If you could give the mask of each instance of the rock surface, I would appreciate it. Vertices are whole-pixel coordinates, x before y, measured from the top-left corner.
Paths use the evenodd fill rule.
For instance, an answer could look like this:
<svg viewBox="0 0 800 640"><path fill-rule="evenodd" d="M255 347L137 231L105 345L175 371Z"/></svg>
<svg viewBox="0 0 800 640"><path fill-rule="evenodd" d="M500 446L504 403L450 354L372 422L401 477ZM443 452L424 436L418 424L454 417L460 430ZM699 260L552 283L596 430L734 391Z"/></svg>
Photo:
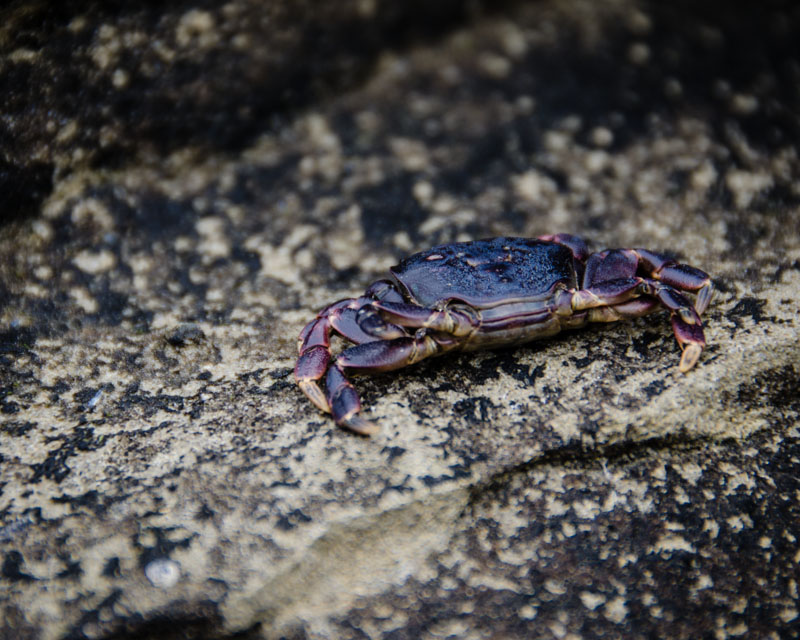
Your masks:
<svg viewBox="0 0 800 640"><path fill-rule="evenodd" d="M420 3L398 18L381 2L344 3L330 20L311 3L300 4L309 30L272 42L283 23L277 17L245 30L256 5L243 2L216 8L56 16L35 30L18 7L19 35L0 68L8 87L24 65L40 82L37 95L14 93L3 173L8 189L0 243L0 638L392 638L795 637L800 631L798 576L800 557L800 370L800 159L800 15L790 2L762 7L569 0L510 5L501 13L434 30ZM595 248L637 246L668 252L711 273L719 293L706 314L707 351L689 375L677 373L678 351L665 314L576 332L513 350L444 357L389 375L357 379L366 410L382 431L368 440L343 432L309 404L291 380L298 332L319 308L338 298L355 295L404 255L437 243L496 235L530 236L567 231L585 236ZM64 23L76 39L74 56L97 66L76 83L87 90L79 103L57 59ZM252 97L310 76L330 84L295 100ZM304 58L309 37L333 33L335 58ZM365 50L345 36L355 14L376 27ZM145 74L157 58L166 67L163 76ZM374 38L407 24L404 37Z"/></svg>

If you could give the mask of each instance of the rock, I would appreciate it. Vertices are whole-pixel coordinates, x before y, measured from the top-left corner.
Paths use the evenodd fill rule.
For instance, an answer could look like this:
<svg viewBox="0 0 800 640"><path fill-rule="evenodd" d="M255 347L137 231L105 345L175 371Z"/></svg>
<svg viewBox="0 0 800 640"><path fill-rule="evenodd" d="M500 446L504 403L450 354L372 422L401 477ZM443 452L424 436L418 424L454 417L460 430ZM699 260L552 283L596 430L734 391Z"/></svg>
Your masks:
<svg viewBox="0 0 800 640"><path fill-rule="evenodd" d="M95 90L76 111L77 128L49 150L43 116L50 103L15 94L11 129L20 150L6 160L23 172L27 153L56 168L51 183L20 180L0 236L0 638L176 638L791 637L798 629L798 384L800 272L798 124L796 13L780 3L764 8L718 5L569 2L520 4L403 47L404 38L370 46L357 79L337 82L293 105L252 106L238 123L236 102L255 82L229 69L284 70L292 79L327 61L299 59L327 13L296 33L275 63L269 43L242 49L225 13L254 7L90 13L61 21L88 43L106 37L139 61L158 54L159 42L182 43L193 65L213 50L217 63L182 76L177 62L135 97L135 77L100 68L132 104ZM292 380L298 332L324 304L358 293L405 254L439 243L495 235L535 235L569 231L586 237L594 248L638 246L669 253L712 274L718 293L705 316L708 346L693 372L678 373L679 352L665 314L569 333L517 349L448 356L388 375L356 379L368 416L382 431L367 440L342 431L306 401ZM388 3L345 3L333 23L335 66L361 49L345 36L348 13L366 7L382 34L396 23ZM36 73L67 74L43 36L36 53L6 54L2 68L31 64ZM112 162L101 149L102 114L115 114ZM427 14L399 19L412 35ZM166 95L187 109L152 109ZM269 20L259 35L279 32ZM68 103L59 89L52 105Z"/></svg>

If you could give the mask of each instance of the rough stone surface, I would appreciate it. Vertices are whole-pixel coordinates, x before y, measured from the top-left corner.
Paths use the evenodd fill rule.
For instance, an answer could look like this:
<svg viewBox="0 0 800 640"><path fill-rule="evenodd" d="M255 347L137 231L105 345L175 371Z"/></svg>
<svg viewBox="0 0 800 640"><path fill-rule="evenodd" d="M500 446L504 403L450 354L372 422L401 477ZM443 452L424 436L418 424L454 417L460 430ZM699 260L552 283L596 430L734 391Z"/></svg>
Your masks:
<svg viewBox="0 0 800 640"><path fill-rule="evenodd" d="M40 5L16 5L17 30L5 26L0 71L9 108L3 125L6 192L0 238L0 638L60 639L141 638L788 638L800 635L800 430L800 311L800 14L791 2L748 5L564 1L509 5L503 12L430 31L420 7L390 19L386 2L345 2L330 21L310 3L296 5L317 18L304 22L293 13L245 30L256 5L232 2L218 9L187 3L180 10L70 9L35 27ZM664 314L577 332L512 350L446 357L389 375L357 379L368 416L382 431L368 440L345 433L312 407L291 380L298 332L317 310L335 299L355 295L404 255L440 243L497 235L531 236L558 232L580 233L595 247L640 246L669 253L712 274L719 293L706 314L707 349L689 375L677 372L679 352ZM316 75L328 87L296 99L249 101L251 78L230 72L251 67L265 90ZM358 77L323 70L327 57L298 60L319 32L334 34L336 64L362 53ZM375 28L365 51L342 34L354 11ZM66 32L81 40L76 50L95 70L58 61ZM400 23L434 38L374 40ZM309 26L278 44L260 40L289 23ZM22 92L20 64L40 82ZM164 76L144 74L158 58L169 64ZM53 145L46 113L59 114Z"/></svg>

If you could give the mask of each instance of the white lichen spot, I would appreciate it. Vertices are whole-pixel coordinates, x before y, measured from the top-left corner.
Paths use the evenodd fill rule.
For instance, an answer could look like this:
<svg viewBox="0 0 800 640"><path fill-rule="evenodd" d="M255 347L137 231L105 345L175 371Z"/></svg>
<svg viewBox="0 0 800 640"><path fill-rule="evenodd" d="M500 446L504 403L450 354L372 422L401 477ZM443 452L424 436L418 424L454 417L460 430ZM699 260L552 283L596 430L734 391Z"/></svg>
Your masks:
<svg viewBox="0 0 800 640"><path fill-rule="evenodd" d="M48 265L40 265L34 269L34 275L37 279L46 281L52 277L53 273L52 268Z"/></svg>
<svg viewBox="0 0 800 640"><path fill-rule="evenodd" d="M53 236L53 227L47 222L42 220L38 220L33 222L31 229L38 238L45 242L49 242Z"/></svg>
<svg viewBox="0 0 800 640"><path fill-rule="evenodd" d="M740 623L732 627L726 629L727 635L730 636L737 637L744 636L748 633L749 629L746 624Z"/></svg>
<svg viewBox="0 0 800 640"><path fill-rule="evenodd" d="M218 39L217 35L214 31L215 24L213 16L210 12L194 9L184 14L179 21L176 30L175 38L179 46L184 47L192 46L193 48L204 49L215 45Z"/></svg>
<svg viewBox="0 0 800 640"><path fill-rule="evenodd" d="M536 107L536 100L531 96L527 95L523 95L516 98L514 105L517 111L521 115L531 115Z"/></svg>
<svg viewBox="0 0 800 640"><path fill-rule="evenodd" d="M773 186L773 177L767 173L759 172L752 172L740 170L731 170L726 173L725 179L726 184L733 194L736 207L741 209L747 208L750 204L755 196L761 192Z"/></svg>
<svg viewBox="0 0 800 640"><path fill-rule="evenodd" d="M752 527L752 520L745 514L740 514L738 515L732 516L726 519L726 523L732 531L737 532L744 530L746 528Z"/></svg>
<svg viewBox="0 0 800 640"><path fill-rule="evenodd" d="M376 0L358 0L357 6L357 10L361 17L366 18L370 18L374 16L376 11Z"/></svg>
<svg viewBox="0 0 800 640"><path fill-rule="evenodd" d="M91 50L91 57L99 69L105 70L116 64L118 57L120 53L122 44L118 36L117 30L113 25L105 24L100 26L96 33L96 43Z"/></svg>
<svg viewBox="0 0 800 640"><path fill-rule="evenodd" d="M705 191L713 185L717 179L718 174L712 163L708 160L706 160L691 172L690 183L693 189Z"/></svg>
<svg viewBox="0 0 800 640"><path fill-rule="evenodd" d="M412 190L414 197L420 205L425 206L430 204L434 195L434 189L431 183L427 181L417 181L414 185Z"/></svg>
<svg viewBox="0 0 800 640"><path fill-rule="evenodd" d="M516 196L523 200L533 203L541 203L544 195L553 193L555 189L554 185L550 179L542 176L534 170L530 170L523 174L511 178L513 188Z"/></svg>
<svg viewBox="0 0 800 640"><path fill-rule="evenodd" d="M709 575L703 574L698 577L696 582L693 587L693 591L698 591L710 588L714 585L712 578Z"/></svg>
<svg viewBox="0 0 800 640"><path fill-rule="evenodd" d="M601 594L598 594L587 591L582 591L579 596L583 604L587 609L594 610L598 607L606 602L606 597Z"/></svg>
<svg viewBox="0 0 800 640"><path fill-rule="evenodd" d="M523 605L518 612L518 616L523 619L530 620L534 619L538 615L538 610L536 607L529 605Z"/></svg>
<svg viewBox="0 0 800 640"><path fill-rule="evenodd" d="M113 268L116 264L116 258L113 253L107 250L103 250L96 252L85 250L74 256L73 261L80 270L93 275L103 273Z"/></svg>
<svg viewBox="0 0 800 640"><path fill-rule="evenodd" d="M196 223L195 227L202 240L198 245L198 251L205 257L213 259L227 257L230 253L230 244L228 239L225 234L225 227L224 220L218 217L211 216L200 218Z"/></svg>
<svg viewBox="0 0 800 640"><path fill-rule="evenodd" d="M223 301L227 298L227 293L222 289L217 288L213 288L208 290L206 294L206 301L210 303L218 303Z"/></svg>
<svg viewBox="0 0 800 640"><path fill-rule="evenodd" d="M479 56L478 63L480 70L491 77L500 79L504 78L510 73L512 66L509 59L496 53L487 52Z"/></svg>
<svg viewBox="0 0 800 640"><path fill-rule="evenodd" d="M561 581L552 579L549 579L544 582L544 588L550 593L554 595L564 595L567 591L565 584Z"/></svg>
<svg viewBox="0 0 800 640"><path fill-rule="evenodd" d="M583 519L592 520L600 513L600 505L590 500L583 500L577 502L572 505L572 508L576 516Z"/></svg>
<svg viewBox="0 0 800 640"><path fill-rule="evenodd" d="M424 170L428 166L429 160L429 154L425 145L421 141L404 138L396 137L389 140L389 146L393 154L400 162L405 170L416 172Z"/></svg>
<svg viewBox="0 0 800 640"><path fill-rule="evenodd" d="M794 620L798 617L798 613L797 609L793 608L785 608L779 612L779 616L784 623L787 624Z"/></svg>
<svg viewBox="0 0 800 640"><path fill-rule="evenodd" d="M49 295L50 291L46 288L40 285L35 283L30 282L26 283L23 290L26 295L36 298L45 298Z"/></svg>
<svg viewBox="0 0 800 640"><path fill-rule="evenodd" d="M710 538L715 539L719 532L719 524L713 519L709 519L704 521L703 526L703 531L708 533Z"/></svg>
<svg viewBox="0 0 800 640"><path fill-rule="evenodd" d="M635 564L638 560L638 556L634 553L629 553L621 555L617 559L617 565L621 568L626 566L630 564Z"/></svg>
<svg viewBox="0 0 800 640"><path fill-rule="evenodd" d="M97 312L99 307L95 298L91 296L86 288L82 287L72 287L69 292L75 302L85 313L92 314Z"/></svg>
<svg viewBox="0 0 800 640"><path fill-rule="evenodd" d="M562 132L556 131L548 131L544 136L544 145L547 150L554 153L561 152L567 149L570 143L570 136Z"/></svg>
<svg viewBox="0 0 800 640"><path fill-rule="evenodd" d="M74 18L68 23L67 27L70 32L74 33L78 33L84 29L85 29L88 23L88 19L85 15L81 15Z"/></svg>
<svg viewBox="0 0 800 640"><path fill-rule="evenodd" d="M38 56L37 52L31 49L22 48L18 48L9 55L9 60L13 63L31 63L35 61Z"/></svg>
<svg viewBox="0 0 800 640"><path fill-rule="evenodd" d="M120 89L126 88L128 86L130 79L130 74L124 69L118 68L113 72L112 77L112 84L115 88Z"/></svg>
<svg viewBox="0 0 800 640"><path fill-rule="evenodd" d="M72 141L77 134L79 130L77 121L73 120L70 120L59 130L56 136L56 142L62 144L66 144Z"/></svg>
<svg viewBox="0 0 800 640"><path fill-rule="evenodd" d="M605 151L599 150L593 150L585 154L584 159L584 165L588 173L592 174L596 174L607 168L609 164L609 156Z"/></svg>
<svg viewBox="0 0 800 640"><path fill-rule="evenodd" d="M514 59L518 59L525 55L528 50L528 44L524 32L514 23L508 22L503 25L502 44L505 53Z"/></svg>
<svg viewBox="0 0 800 640"><path fill-rule="evenodd" d="M449 214L454 210L458 203L451 195L443 194L433 200L431 207L436 214Z"/></svg>
<svg viewBox="0 0 800 640"><path fill-rule="evenodd" d="M330 152L339 152L340 148L340 141L337 135L330 127L326 118L319 114L311 113L305 120L304 124L309 137L316 150Z"/></svg>
<svg viewBox="0 0 800 640"><path fill-rule="evenodd" d="M656 542L651 549L652 552L661 553L672 553L678 551L683 551L692 553L696 552L695 548L686 539L678 535L670 534L661 536Z"/></svg>
<svg viewBox="0 0 800 640"><path fill-rule="evenodd" d="M758 110L759 104L758 98L752 95L735 93L732 97L730 103L730 110L734 113L740 115L749 115Z"/></svg>
<svg viewBox="0 0 800 640"><path fill-rule="evenodd" d="M646 64L650 58L651 53L649 47L644 43L638 42L633 44L629 47L628 54L628 58L631 63L638 65Z"/></svg>
<svg viewBox="0 0 800 640"><path fill-rule="evenodd" d="M563 502L548 496L546 500L545 512L548 517L556 517L564 515L569 510L569 506Z"/></svg>
<svg viewBox="0 0 800 640"><path fill-rule="evenodd" d="M613 142L614 137L612 131L606 127L599 126L594 128L593 128L590 134L590 140L595 146L602 147L609 147Z"/></svg>
<svg viewBox="0 0 800 640"><path fill-rule="evenodd" d="M608 512L613 510L619 505L624 506L627 502L626 497L615 491L608 494L602 506L602 512Z"/></svg>
<svg viewBox="0 0 800 640"><path fill-rule="evenodd" d="M405 231L400 231L395 233L393 237L393 242L394 246L401 250L406 252L411 251L413 247L413 243L409 234Z"/></svg>
<svg viewBox="0 0 800 640"><path fill-rule="evenodd" d="M625 599L621 597L618 597L608 602L603 611L605 617L609 620L618 624L622 623L626 618L628 611L625 603Z"/></svg>
<svg viewBox="0 0 800 640"><path fill-rule="evenodd" d="M87 198L79 201L75 204L71 212L71 219L74 224L92 224L96 225L102 229L108 231L112 230L114 226L114 219L105 204L95 198Z"/></svg>
<svg viewBox="0 0 800 640"><path fill-rule="evenodd" d="M181 573L179 564L172 560L165 558L161 558L152 561L145 566L144 571L146 576L153 586L163 589L168 589L176 585L180 578Z"/></svg>

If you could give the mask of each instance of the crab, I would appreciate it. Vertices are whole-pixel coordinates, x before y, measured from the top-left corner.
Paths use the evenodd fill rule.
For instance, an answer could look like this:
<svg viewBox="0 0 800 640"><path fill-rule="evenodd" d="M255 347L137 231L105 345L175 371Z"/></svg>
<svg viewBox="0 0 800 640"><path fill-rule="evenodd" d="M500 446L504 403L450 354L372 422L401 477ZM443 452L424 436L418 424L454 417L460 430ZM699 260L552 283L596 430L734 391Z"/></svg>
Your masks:
<svg viewBox="0 0 800 640"><path fill-rule="evenodd" d="M584 240L567 233L530 238L502 237L437 246L408 257L390 269L390 279L377 280L359 297L342 299L322 309L299 335L299 355L294 372L297 384L314 405L331 415L337 424L358 434L369 435L378 430L375 424L360 416L361 401L347 374L390 371L452 351L468 351L522 344L594 322L609 322L642 316L662 308L670 310L672 330L682 351L678 370L685 373L695 366L706 343L700 317L712 299L713 287L708 273L645 249L612 249L591 254ZM354 344L334 357L329 343L332 331ZM681 292L696 294L693 305ZM325 377L325 391L319 384Z"/></svg>

